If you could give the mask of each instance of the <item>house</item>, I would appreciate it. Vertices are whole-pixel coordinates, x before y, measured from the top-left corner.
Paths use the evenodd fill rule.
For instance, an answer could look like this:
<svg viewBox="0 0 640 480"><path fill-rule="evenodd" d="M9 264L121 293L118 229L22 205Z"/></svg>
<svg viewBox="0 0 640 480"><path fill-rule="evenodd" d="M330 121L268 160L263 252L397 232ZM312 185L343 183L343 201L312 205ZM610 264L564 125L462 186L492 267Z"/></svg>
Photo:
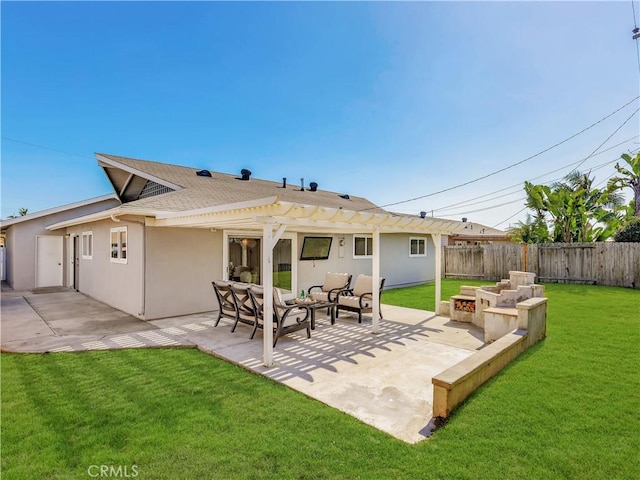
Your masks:
<svg viewBox="0 0 640 480"><path fill-rule="evenodd" d="M8 282L14 290L25 290L41 287L66 285L74 288L76 279L72 276L74 262L81 261L73 255L75 240L68 238L65 245L65 231L52 231L45 229L49 225L112 208L120 204L117 194L107 195L5 220L0 224L2 232L2 280Z"/></svg>
<svg viewBox="0 0 640 480"><path fill-rule="evenodd" d="M464 226L462 230L446 237L446 241L442 243L447 246L476 246L483 245L512 243L508 233L501 230L474 222L468 222L466 218L462 218Z"/></svg>
<svg viewBox="0 0 640 480"><path fill-rule="evenodd" d="M458 221L393 214L378 207L364 198L322 190L312 181L308 187L252 178L249 170L242 170L239 176L105 154L96 154L98 164L106 174L118 199L108 198L109 203L90 202L78 209L65 209L65 219L52 210L31 216L46 233L25 228L30 219L4 221L10 258L34 257L31 264L10 262L8 280L14 289L53 285L68 286L132 315L147 320L212 310L216 307L211 280L235 278L262 284L268 289L277 286L293 294L312 285L322 284L327 271L385 277L388 288L436 280L436 294L439 298L440 245L442 236L464 231L464 224ZM28 235L57 237L56 248L37 249L32 242L22 242L21 238ZM63 272L45 278L29 277L22 269L48 272L60 264ZM265 318L270 318L271 303L267 294L265 304ZM372 329L376 331L378 319L376 303Z"/></svg>

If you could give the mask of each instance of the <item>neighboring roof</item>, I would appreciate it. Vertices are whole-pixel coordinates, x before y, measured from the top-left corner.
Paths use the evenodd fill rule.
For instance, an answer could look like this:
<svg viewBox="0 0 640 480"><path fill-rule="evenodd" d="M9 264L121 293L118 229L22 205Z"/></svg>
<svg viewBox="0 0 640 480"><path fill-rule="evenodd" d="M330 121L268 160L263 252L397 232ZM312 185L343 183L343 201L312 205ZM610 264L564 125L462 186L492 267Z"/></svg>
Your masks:
<svg viewBox="0 0 640 480"><path fill-rule="evenodd" d="M348 199L341 198L339 193L324 190L310 191L306 189L302 192L299 185L288 184L284 189L282 183L254 178L247 181L240 180L239 176L211 171L211 177L196 176L197 168L166 164L157 162L97 153L98 162L105 170L116 191L124 202L123 210L130 208L145 208L161 211L177 212L230 204L276 196L282 201L335 208L382 213L387 213L365 198L352 196ZM129 200L142 190L147 179L174 191L136 200Z"/></svg>
<svg viewBox="0 0 640 480"><path fill-rule="evenodd" d="M455 233L456 237L502 237L506 237L508 236L507 232L487 226L474 222L463 222L463 229Z"/></svg>
<svg viewBox="0 0 640 480"><path fill-rule="evenodd" d="M60 206L28 214L23 216L19 216L15 218L2 220L0 223L0 228L5 228L20 223L67 211L110 200L117 200L118 196L112 192L111 194L105 195Z"/></svg>

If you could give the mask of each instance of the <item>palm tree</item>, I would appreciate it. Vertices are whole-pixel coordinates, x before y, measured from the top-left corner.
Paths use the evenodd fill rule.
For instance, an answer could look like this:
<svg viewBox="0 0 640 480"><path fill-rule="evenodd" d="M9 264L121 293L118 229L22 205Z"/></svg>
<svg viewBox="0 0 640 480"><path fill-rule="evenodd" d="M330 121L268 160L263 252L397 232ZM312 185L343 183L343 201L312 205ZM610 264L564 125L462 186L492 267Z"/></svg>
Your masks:
<svg viewBox="0 0 640 480"><path fill-rule="evenodd" d="M26 208L19 208L18 213L18 215L13 214L8 216L7 218L10 219L14 219L18 217L19 216L26 216L28 213L28 209Z"/></svg>
<svg viewBox="0 0 640 480"><path fill-rule="evenodd" d="M525 181L525 191L527 195L526 206L535 211L534 217L537 222L549 223L551 229L551 240L555 242L582 242L603 241L612 235L619 223L623 201L620 194L611 189L601 190L593 187L593 180L588 173L582 173L575 171L567 175L562 182L556 182L550 186L533 184Z"/></svg>
<svg viewBox="0 0 640 480"><path fill-rule="evenodd" d="M616 163L615 167L620 176L611 178L608 183L608 190L615 191L628 187L632 188L634 195L634 202L635 206L634 213L636 217L640 216L640 152L633 157L626 153L621 155L621 157L629 166L629 168L622 166L618 163Z"/></svg>
<svg viewBox="0 0 640 480"><path fill-rule="evenodd" d="M510 228L509 235L513 241L521 243L547 243L550 239L547 225L543 218L532 218L531 215L527 214L525 222L518 222L517 226Z"/></svg>

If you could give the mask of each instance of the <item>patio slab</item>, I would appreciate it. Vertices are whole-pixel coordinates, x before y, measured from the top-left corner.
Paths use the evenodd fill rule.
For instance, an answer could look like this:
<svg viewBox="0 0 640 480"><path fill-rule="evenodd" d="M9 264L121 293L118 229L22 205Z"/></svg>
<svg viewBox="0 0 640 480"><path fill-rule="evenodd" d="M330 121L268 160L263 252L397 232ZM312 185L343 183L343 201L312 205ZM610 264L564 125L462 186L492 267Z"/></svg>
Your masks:
<svg viewBox="0 0 640 480"><path fill-rule="evenodd" d="M19 352L54 352L157 347L195 347L279 382L357 418L406 442L415 443L427 437L431 431L433 389L430 378L484 347L483 332L472 325L456 322L425 311L382 305L385 319L381 320L379 333L371 334L371 319L365 316L361 325L355 316L343 313L334 326L319 310L316 327L309 340L303 330L280 338L274 351L274 367L264 368L262 332L258 332L253 340L248 339L252 328L240 323L235 333L231 333L232 322L224 318L215 328L216 311L144 322L75 292L33 294L26 292L24 296L2 296L2 350Z"/></svg>

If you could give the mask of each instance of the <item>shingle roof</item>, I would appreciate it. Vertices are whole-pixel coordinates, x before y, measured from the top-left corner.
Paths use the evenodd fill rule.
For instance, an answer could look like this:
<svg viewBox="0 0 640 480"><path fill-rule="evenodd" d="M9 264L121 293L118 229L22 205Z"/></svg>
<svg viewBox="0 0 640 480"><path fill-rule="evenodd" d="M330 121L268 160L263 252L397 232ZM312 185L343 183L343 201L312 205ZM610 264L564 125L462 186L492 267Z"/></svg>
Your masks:
<svg viewBox="0 0 640 480"><path fill-rule="evenodd" d="M150 161L97 153L98 158L102 157L109 160L110 166L115 167L121 166L123 170L136 170L143 174L183 187L179 190L129 202L126 206L176 212L229 204L277 196L283 201L302 204L359 211L364 210L376 213L388 213L365 198L352 196L348 199L341 198L338 193L324 190L310 191L300 191L299 185L288 185L283 189L281 183L253 178L247 181L239 180L238 176L217 172L211 172L212 177L197 176L196 173L199 169Z"/></svg>

